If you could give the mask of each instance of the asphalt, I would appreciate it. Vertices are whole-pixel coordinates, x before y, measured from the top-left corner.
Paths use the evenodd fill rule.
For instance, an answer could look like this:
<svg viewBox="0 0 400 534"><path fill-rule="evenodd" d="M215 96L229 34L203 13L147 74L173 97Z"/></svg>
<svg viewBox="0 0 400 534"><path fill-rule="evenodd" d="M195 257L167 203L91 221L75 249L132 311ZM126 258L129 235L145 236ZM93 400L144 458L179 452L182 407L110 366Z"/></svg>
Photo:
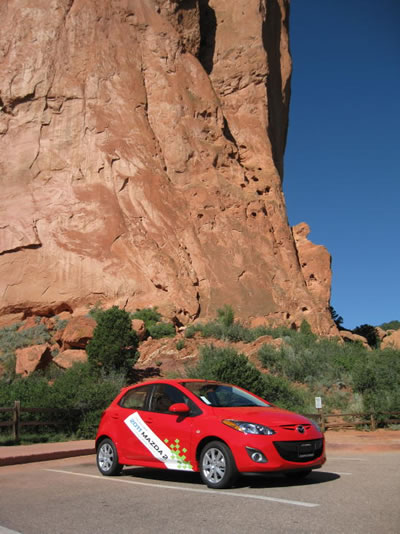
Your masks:
<svg viewBox="0 0 400 534"><path fill-rule="evenodd" d="M90 455L95 453L95 444L94 440L83 440L77 441L51 443L43 443L28 445L6 446L0 446L0 466L20 464L58 459L79 456ZM400 452L400 431L382 430L378 430L374 432L367 432L346 430L348 431L328 431L325 433L327 453L337 451L359 451L375 453L386 452Z"/></svg>

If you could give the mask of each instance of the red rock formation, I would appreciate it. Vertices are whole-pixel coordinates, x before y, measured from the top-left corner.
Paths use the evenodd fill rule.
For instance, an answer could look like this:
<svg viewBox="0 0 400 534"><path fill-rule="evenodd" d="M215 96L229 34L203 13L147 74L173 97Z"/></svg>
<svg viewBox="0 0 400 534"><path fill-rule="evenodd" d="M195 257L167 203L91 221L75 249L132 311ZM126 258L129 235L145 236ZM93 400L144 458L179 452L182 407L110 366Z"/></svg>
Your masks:
<svg viewBox="0 0 400 534"><path fill-rule="evenodd" d="M387 334L383 339L381 345L381 349L390 348L399 350L400 348L400 330L394 330L387 332Z"/></svg>
<svg viewBox="0 0 400 534"><path fill-rule="evenodd" d="M76 350L68 349L58 354L52 361L59 367L63 369L67 369L73 366L73 364L79 362L84 363L88 360L86 350Z"/></svg>
<svg viewBox="0 0 400 534"><path fill-rule="evenodd" d="M146 335L146 329L144 321L139 319L133 319L132 322L132 328L136 333L138 337L139 341L143 341L145 339Z"/></svg>
<svg viewBox="0 0 400 534"><path fill-rule="evenodd" d="M62 334L61 338L62 344L64 349L84 349L89 341L93 337L93 333L97 323L93 318L84 316L79 316L71 319L68 323Z"/></svg>
<svg viewBox="0 0 400 534"><path fill-rule="evenodd" d="M51 315L100 302L125 306L127 310L157 305L162 313L184 324L198 316L211 317L222 304L231 304L239 318L263 317L270 322L298 324L306 317L316 332L328 334L334 327L326 307L326 288L323 298L306 284L287 217L281 185L283 152L286 138L291 71L287 27L288 0L38 0L22 1L1 2L0 76L0 312Z"/></svg>
<svg viewBox="0 0 400 534"><path fill-rule="evenodd" d="M328 308L330 304L331 290L331 257L326 248L320 245L316 245L307 239L310 229L306 223L301 223L293 227L293 233L298 253L300 265L307 287L314 297L316 301Z"/></svg>
<svg viewBox="0 0 400 534"><path fill-rule="evenodd" d="M42 345L34 345L29 347L18 349L16 351L16 374L27 376L36 370L45 369L52 359L49 345L44 344Z"/></svg>

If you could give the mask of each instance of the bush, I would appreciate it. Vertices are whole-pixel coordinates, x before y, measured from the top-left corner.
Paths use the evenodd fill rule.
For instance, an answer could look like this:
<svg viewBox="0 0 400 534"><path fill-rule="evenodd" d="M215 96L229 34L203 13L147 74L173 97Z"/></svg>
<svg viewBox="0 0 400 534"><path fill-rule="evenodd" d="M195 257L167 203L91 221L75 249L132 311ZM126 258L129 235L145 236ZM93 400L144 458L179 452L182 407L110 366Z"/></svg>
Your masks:
<svg viewBox="0 0 400 534"><path fill-rule="evenodd" d="M185 338L193 338L196 333L200 332L203 338L210 338L219 339L231 342L241 342L249 343L257 339L262 336L268 335L274 338L288 336L292 336L296 333L294 330L284 327L271 328L262 326L254 328L248 328L244 326L239 322L234 320L234 312L230 306L225 305L224 308L217 310L218 316L216 320L208 322L204 324L200 323L188 327L185 332Z"/></svg>
<svg viewBox="0 0 400 534"><path fill-rule="evenodd" d="M148 328L148 332L151 337L155 339L158 339L166 337L175 337L176 332L175 331L175 327L170 323L159 322L151 325Z"/></svg>
<svg viewBox="0 0 400 534"><path fill-rule="evenodd" d="M273 373L281 374L291 381L304 383L310 385L325 383L325 387L335 386L339 383L347 385L351 382L351 372L354 366L359 360L363 361L368 353L367 349L360 344L339 344L337 339L318 338L309 330L307 326L303 326L300 331L293 334L289 337L282 338L284 342L280 350L268 345L263 345L260 349L258 355L263 366Z"/></svg>
<svg viewBox="0 0 400 534"><path fill-rule="evenodd" d="M67 370L56 380L51 388L51 398L53 405L61 409L65 427L70 433L75 432L79 437L93 438L100 420L101 412L106 408L119 392L125 383L125 374L116 372L105 373L100 370L94 371L90 363L76 363L73 367Z"/></svg>
<svg viewBox="0 0 400 534"><path fill-rule="evenodd" d="M174 337L176 333L174 325L171 323L160 322L162 318L156 307L152 308L145 308L137 311L130 316L134 319L138 319L143 320L148 335L155 339L159 339L165 337Z"/></svg>
<svg viewBox="0 0 400 534"><path fill-rule="evenodd" d="M178 351L182 350L185 346L185 341L183 339L179 339L181 340L178 340L176 344L176 348Z"/></svg>
<svg viewBox="0 0 400 534"><path fill-rule="evenodd" d="M125 311L114 306L112 308L97 314L97 325L94 331L92 340L88 344L86 348L89 361L94 367L101 367L106 372L121 371L127 374L136 362L138 357L137 349L139 341L136 333L132 328L130 315Z"/></svg>
<svg viewBox="0 0 400 534"><path fill-rule="evenodd" d="M55 427L38 427L38 433L42 434L50 432L61 431L67 435L75 435L82 438L94 438L102 411L110 404L125 383L125 375L120 373L112 373L106 374L98 370L94 371L89 363L76 363L69 369L57 375L52 385L39 371L25 378L17 378L10 383L0 379L0 407L12 406L15 400L20 400L23 407L35 407L52 411L45 414L43 412L22 414L23 420L58 420L62 425ZM4 414L1 420L9 419L9 414Z"/></svg>
<svg viewBox="0 0 400 534"><path fill-rule="evenodd" d="M233 384L242 387L271 402L285 408L299 410L304 409L304 401L302 395L284 379L269 375L264 375L253 366L248 360L246 356L229 347L217 348L212 345L205 345L200 348L200 358L198 364L194 367L187 370L189 378L198 378L221 381Z"/></svg>
<svg viewBox="0 0 400 534"><path fill-rule="evenodd" d="M148 325L156 323L160 321L162 317L161 316L156 307L152 307L154 308L145 308L138 310L132 314L131 315L132 319L138 319L142 320L145 323L146 329Z"/></svg>
<svg viewBox="0 0 400 534"><path fill-rule="evenodd" d="M394 321L387 322L380 325L380 329L381 328L386 331L389 330L396 330L400 329L400 321L396 320L392 320Z"/></svg>
<svg viewBox="0 0 400 534"><path fill-rule="evenodd" d="M352 332L355 334L365 337L367 341L369 346L373 348L377 348L379 343L379 337L376 330L373 326L367 324L363 324L353 329Z"/></svg>
<svg viewBox="0 0 400 534"><path fill-rule="evenodd" d="M230 327L234 322L234 312L232 307L228 305L224 305L222 309L217 309L217 314L218 320L222 325L226 327Z"/></svg>
<svg viewBox="0 0 400 534"><path fill-rule="evenodd" d="M37 324L39 325L17 332L18 329L23 323L16 323L16 324L0 329L0 350L3 354L4 358L15 353L16 349L38 344L43 344L50 340L51 336L44 324Z"/></svg>

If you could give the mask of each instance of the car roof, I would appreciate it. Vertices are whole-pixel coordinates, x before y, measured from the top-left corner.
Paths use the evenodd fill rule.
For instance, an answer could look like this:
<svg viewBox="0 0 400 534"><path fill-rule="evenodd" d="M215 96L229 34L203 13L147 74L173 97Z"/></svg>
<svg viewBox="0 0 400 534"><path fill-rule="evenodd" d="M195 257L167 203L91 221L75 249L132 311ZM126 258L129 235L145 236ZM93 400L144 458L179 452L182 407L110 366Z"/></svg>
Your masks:
<svg viewBox="0 0 400 534"><path fill-rule="evenodd" d="M202 379L179 378L171 379L164 379L159 378L155 379L151 379L143 381L123 387L120 392L128 391L129 389L139 387L144 385L163 384L175 385L178 384L182 385L189 382L196 383L200 383L204 382L209 383L216 383L214 384L223 383L214 380Z"/></svg>

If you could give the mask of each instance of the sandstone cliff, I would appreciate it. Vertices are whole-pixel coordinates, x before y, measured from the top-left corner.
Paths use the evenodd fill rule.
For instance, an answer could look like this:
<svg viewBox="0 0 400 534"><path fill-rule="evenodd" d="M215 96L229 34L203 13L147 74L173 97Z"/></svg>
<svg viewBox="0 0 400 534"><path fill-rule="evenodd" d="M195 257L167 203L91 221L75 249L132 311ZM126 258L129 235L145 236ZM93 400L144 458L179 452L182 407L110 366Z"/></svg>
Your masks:
<svg viewBox="0 0 400 534"><path fill-rule="evenodd" d="M323 283L317 292L304 274L292 232L289 228L281 184L288 115L291 63L288 47L288 0L39 0L10 0L0 3L1 32L0 37L0 198L0 314L25 313L51 314L101 302L123 306L129 310L153 305L182 325L199 316L214 316L216 308L226 303L232 305L238 318L264 317L270 322L300 323L305 317L319 334L335 331L328 311L331 276L314 276Z"/></svg>

